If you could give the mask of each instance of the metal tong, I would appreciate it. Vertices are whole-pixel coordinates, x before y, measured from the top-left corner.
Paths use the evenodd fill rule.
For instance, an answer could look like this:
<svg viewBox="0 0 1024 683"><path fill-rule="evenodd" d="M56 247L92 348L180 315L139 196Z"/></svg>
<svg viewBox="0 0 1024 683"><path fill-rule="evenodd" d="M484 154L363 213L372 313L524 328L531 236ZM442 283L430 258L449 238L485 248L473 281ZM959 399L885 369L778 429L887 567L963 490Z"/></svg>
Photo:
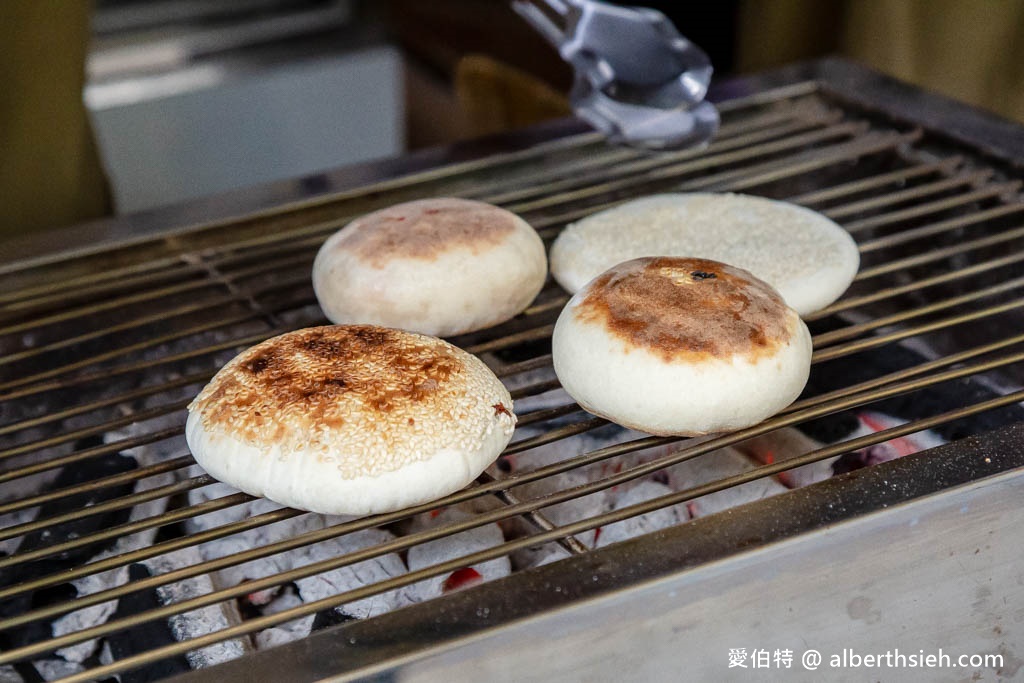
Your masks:
<svg viewBox="0 0 1024 683"><path fill-rule="evenodd" d="M554 46L575 71L574 85L570 93L570 102L576 114L615 142L656 149L694 147L708 144L718 128L719 116L714 106L704 100L712 73L711 61L700 48L681 35L666 15L652 9L616 6L594 0L512 0L513 8Z"/></svg>

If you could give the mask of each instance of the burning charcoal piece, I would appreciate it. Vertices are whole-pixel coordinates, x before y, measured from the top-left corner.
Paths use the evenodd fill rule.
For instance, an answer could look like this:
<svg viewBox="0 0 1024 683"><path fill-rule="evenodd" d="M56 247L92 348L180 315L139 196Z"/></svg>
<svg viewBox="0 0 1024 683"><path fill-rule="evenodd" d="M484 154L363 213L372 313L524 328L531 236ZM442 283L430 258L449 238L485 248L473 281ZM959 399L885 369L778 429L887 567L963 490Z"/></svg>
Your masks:
<svg viewBox="0 0 1024 683"><path fill-rule="evenodd" d="M924 431L783 472L776 478L789 488L797 488L823 480L829 477L883 462L941 445L946 441L934 431ZM765 464L781 462L809 453L825 445L795 429L785 428L738 444L737 448L751 457ZM819 424L818 435L828 433L836 443L868 435L903 424L906 421L873 411L860 411L843 414L843 419Z"/></svg>
<svg viewBox="0 0 1024 683"><path fill-rule="evenodd" d="M840 474L895 459L947 443L934 431L927 430L898 438L840 456L832 465L835 474ZM904 424L906 422L874 411L861 411L855 414L858 421L858 428L846 437L847 440L872 434Z"/></svg>
<svg viewBox="0 0 1024 683"><path fill-rule="evenodd" d="M669 476L669 485L673 490L680 491L716 481L755 469L755 463L733 448L723 448L671 467L666 470ZM769 477L735 486L699 497L686 503L686 507L692 517L696 518L706 516L747 503L776 495L787 490L783 485Z"/></svg>
<svg viewBox="0 0 1024 683"><path fill-rule="evenodd" d="M505 467L495 467L491 472L498 478L530 471L609 446L647 437L648 435L612 424L608 424L585 433L505 457ZM513 489L514 495L523 500L535 499L559 490L563 490L613 476L635 465L657 459L679 447L675 445L644 449L555 475ZM612 509L617 497L636 484L627 483L543 509L542 514L555 525L564 525L601 514ZM512 558L516 567L532 567L559 559L564 551L547 547L518 550ZM502 524L507 536L514 538L532 533L534 529L519 517ZM597 531L591 530L574 535L577 540L588 548L594 547ZM546 422L543 429L549 429L563 421L575 421L579 418L564 418ZM535 431L528 426L525 436L531 435Z"/></svg>
<svg viewBox="0 0 1024 683"><path fill-rule="evenodd" d="M27 552L91 534L123 523L128 520L132 510L125 508L87 517L26 534L18 547L18 552ZM107 541L73 549L33 562L17 565L0 573L0 587L15 585L31 578L53 574L82 564L95 554L109 547L113 542ZM54 489L74 486L136 469L136 459L116 454L89 459L62 469L52 485ZM88 507L131 494L135 488L132 482L55 499L40 506L35 519L42 519ZM67 584L44 590L20 595L0 603L0 619L23 613L34 607L40 607L75 597L77 593L73 587ZM50 638L52 626L47 622L38 622L6 634L2 645L4 649L19 647ZM102 443L97 439L80 441L76 446L79 450Z"/></svg>
<svg viewBox="0 0 1024 683"><path fill-rule="evenodd" d="M783 462L819 449L824 445L794 428L783 428L737 444L736 448L755 460L767 465ZM776 475L776 479L789 488L798 488L827 479L833 475L833 465L838 458L831 458L782 472Z"/></svg>
<svg viewBox="0 0 1024 683"><path fill-rule="evenodd" d="M446 537L414 546L408 552L409 571L414 571L436 565L440 563L501 545L506 541L498 524L489 524ZM446 586L451 590L466 588L475 582L488 581L506 576L512 571L508 557L500 557L495 559L426 580L409 587L408 592L410 599L417 602L428 600L443 594ZM432 519L438 527L465 519L466 514L451 507ZM471 571L479 577L478 581Z"/></svg>
<svg viewBox="0 0 1024 683"><path fill-rule="evenodd" d="M71 662L67 662L58 658L38 659L33 664L35 673L30 677L24 679L25 683L29 683L35 681L53 681L62 680L66 677L80 673L85 670L86 666ZM0 677L0 681L4 680Z"/></svg>
<svg viewBox="0 0 1024 683"><path fill-rule="evenodd" d="M442 593L449 593L464 589L482 583L484 580L480 572L472 567L465 567L452 572L444 581L441 587Z"/></svg>
<svg viewBox="0 0 1024 683"><path fill-rule="evenodd" d="M307 616L269 628L256 634L254 639L257 649L265 649L303 638L310 633L315 616ZM262 613L266 615L274 614L303 605L303 602L295 585L291 584L284 588L273 601L261 609Z"/></svg>
<svg viewBox="0 0 1024 683"><path fill-rule="evenodd" d="M602 547L676 525L688 520L690 516L687 508L683 503L663 508L599 528L596 536L595 547ZM671 494L673 490L666 485L648 480L633 487L619 497L613 509L618 510L665 495Z"/></svg>
<svg viewBox="0 0 1024 683"><path fill-rule="evenodd" d="M904 346L892 344L828 361L811 374L804 396L812 396L840 389L890 373L918 365L929 360L919 353ZM871 404L872 409L903 421L912 421L994 398L998 395L975 379L965 378L954 382L949 382ZM965 419L937 426L934 432L949 442L967 434L991 430L1011 422L1024 420L1024 408L1017 404L989 411ZM828 416L801 424L800 429L818 441L832 443L842 440L860 426L854 417L847 414Z"/></svg>
<svg viewBox="0 0 1024 683"><path fill-rule="evenodd" d="M185 641L238 625L242 620L231 602L222 602L171 616L168 621L172 634L177 641ZM252 645L246 636L216 643L188 653L186 657L193 668L204 668L237 658L252 650ZM155 590L162 605L175 604L196 597L214 592L218 588L210 574L206 574L161 586ZM163 574L189 566L199 564L202 560L200 553L194 546L148 560L146 564L154 574Z"/></svg>
<svg viewBox="0 0 1024 683"><path fill-rule="evenodd" d="M399 555L390 553L352 565L341 567L294 581L304 602L311 602L369 585L376 584L405 574L407 570ZM298 549L293 559L294 565L298 567L347 554L385 543L394 539L392 533L379 529L366 529ZM406 603L401 592L393 591L348 603L331 611L339 611L349 618L366 618L387 612Z"/></svg>
<svg viewBox="0 0 1024 683"><path fill-rule="evenodd" d="M166 621L158 620L143 623L139 626L112 634L107 639L114 659L118 660L159 647L176 643L175 639ZM121 683L146 683L191 670L185 658L180 656L160 660L135 669L124 672L120 675ZM142 613L163 606L155 590L151 589L128 594L120 599L113 618L120 618ZM129 581L136 581L153 575L146 566L139 564L133 564L128 567Z"/></svg>
<svg viewBox="0 0 1024 683"><path fill-rule="evenodd" d="M0 683L41 683L46 680L32 663L28 662L19 662L9 666L0 667ZM0 636L0 650L7 650L6 639Z"/></svg>
<svg viewBox="0 0 1024 683"><path fill-rule="evenodd" d="M337 609L330 609L317 612L313 621L311 628L312 631L316 631L352 621L356 618Z"/></svg>
<svg viewBox="0 0 1024 683"><path fill-rule="evenodd" d="M531 548L529 555L525 556L531 564L518 564L518 557L517 560L517 568L523 569L533 567L537 567L549 564L570 557L570 553L560 545L550 543L538 548Z"/></svg>
<svg viewBox="0 0 1024 683"><path fill-rule="evenodd" d="M199 549L204 560L212 560L291 537L307 530L312 518L323 519L319 515L302 515L202 544ZM256 499L188 520L185 525L187 532L200 532L281 509L282 505L263 498ZM216 573L216 582L225 587L230 587L292 569L292 564L288 555L273 555L226 567ZM217 483L188 492L190 504L197 505L222 497L238 494L238 490L225 484ZM240 601L257 610L272 601L280 589L276 586L247 594Z"/></svg>
<svg viewBox="0 0 1024 683"><path fill-rule="evenodd" d="M117 601L109 601L71 612L55 620L52 625L53 635L58 636L105 623L116 610ZM114 569L75 579L72 584L80 597L122 585L128 581L128 570L125 565ZM152 544L157 535L157 529L149 529L138 533L122 536L111 546L89 559L92 562L134 551ZM68 646L58 651L59 655L69 661L81 663L94 656L99 643L94 639ZM158 498L154 500L134 505L130 511L129 522L158 516L164 513L169 502L168 498ZM152 477L148 477L136 483L134 490L137 493L171 483L176 478L172 472ZM131 451L133 457L138 461L149 463L158 456L156 449L139 448Z"/></svg>
<svg viewBox="0 0 1024 683"><path fill-rule="evenodd" d="M379 583L406 573L405 564L397 554L391 553L365 561L296 580L294 587L288 586L262 609L265 614L272 614L306 603L334 596L344 592ZM324 628L351 620L376 616L411 602L402 590L396 590L349 603L267 629L256 635L256 643L259 650L272 647L305 637L313 630ZM297 549L282 556L288 568L299 567L361 550L393 540L395 535L380 529L367 529ZM304 524L311 529L320 529L340 522L341 518L318 515L306 515Z"/></svg>

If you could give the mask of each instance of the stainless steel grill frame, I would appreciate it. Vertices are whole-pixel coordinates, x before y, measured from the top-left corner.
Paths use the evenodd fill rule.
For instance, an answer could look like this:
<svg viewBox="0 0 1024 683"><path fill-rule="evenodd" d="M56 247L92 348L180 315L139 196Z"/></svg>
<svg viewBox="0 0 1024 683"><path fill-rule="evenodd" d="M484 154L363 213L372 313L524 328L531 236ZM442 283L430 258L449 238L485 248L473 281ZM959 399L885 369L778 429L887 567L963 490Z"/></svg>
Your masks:
<svg viewBox="0 0 1024 683"><path fill-rule="evenodd" d="M0 407L0 484L180 435L185 404L231 352L288 329L321 322L308 280L312 258L322 240L356 214L405 199L444 193L486 199L523 214L550 241L565 222L639 194L668 189L747 191L797 201L836 218L858 239L864 264L848 296L808 319L811 324L854 316L815 334L815 373L828 362L906 340L929 339L939 356L803 399L762 425L682 448L671 456L540 498L520 499L517 486L678 439L651 437L591 452L509 479L480 478L476 486L426 506L346 523L3 619L0 630L12 629L139 591L464 501L489 496L500 506L467 520L81 631L0 653L0 663L35 657L62 647L489 523L520 516L535 530L529 536L377 585L244 622L225 631L94 668L68 680L101 677L541 543L559 543L575 557L404 610L312 635L303 642L248 656L210 672L218 677L307 679L361 675L402 666L409 675L451 657L485 656L475 646L495 637L521 638L525 627L543 630L569 614L592 615L650 589L645 581L685 585L717 562L780 552L788 538L802 543L832 524L853 528L863 518L884 526L883 507L954 504L983 490L995 500L1008 500L1023 487L1024 433L1016 421L991 432L606 549L589 551L572 537L580 532L900 436L1013 406L1024 399L1024 337L1021 328L1024 249L1024 133L1018 128L842 62L826 61L724 86L722 134L709 149L656 155L604 146L599 136L562 124L520 139L525 146L217 222L167 230L113 223L82 228L78 240L110 239L2 266L6 286L0 296ZM959 380L980 378L1012 388L1004 394L938 412L887 431L815 450L801 457L568 525L555 526L543 509L622 483L784 426L929 388L955 393ZM497 328L454 340L476 354L526 348L525 357L498 364L498 375L506 378L551 364L541 347L566 296L551 284L524 315ZM1 600L303 514L281 509L0 588ZM1 570L240 504L251 497L237 493L196 506L170 505L165 513L0 559ZM2 541L103 512L172 497L213 483L202 474L77 510L0 529ZM2 515L73 495L185 469L193 462L182 452L168 461L58 491L49 490L0 504ZM520 415L523 426L565 417L573 420L508 446L511 454L597 428L605 422L567 405ZM142 434L74 451L70 443L134 424ZM516 390L515 398L543 393L556 385L544 380ZM989 529L1010 535L1015 512L1008 509ZM407 167L439 161L435 153L406 161ZM26 254L43 247L27 243L15 248ZM183 217L173 210L154 223Z"/></svg>

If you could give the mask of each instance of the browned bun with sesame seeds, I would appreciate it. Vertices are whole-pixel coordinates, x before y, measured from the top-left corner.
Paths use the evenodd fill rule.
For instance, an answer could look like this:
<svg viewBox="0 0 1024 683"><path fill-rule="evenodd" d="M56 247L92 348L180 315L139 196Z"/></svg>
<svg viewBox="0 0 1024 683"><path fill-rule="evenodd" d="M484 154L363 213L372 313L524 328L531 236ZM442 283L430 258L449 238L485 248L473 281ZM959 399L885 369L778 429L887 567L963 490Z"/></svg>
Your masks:
<svg viewBox="0 0 1024 683"><path fill-rule="evenodd" d="M565 390L586 410L628 427L659 435L696 435L751 426L782 409L798 396L808 379L812 347L807 327L772 287L741 269L705 259L659 257L635 259L615 266L588 283L570 300L556 323L552 340L554 369Z"/></svg>
<svg viewBox="0 0 1024 683"><path fill-rule="evenodd" d="M293 507L325 514L362 515L389 511L432 500L464 487L494 461L511 438L515 423L510 395L494 374L477 358L437 338L386 328L365 325L312 327L272 338L244 351L223 367L190 405L185 435L198 463L214 477L243 491Z"/></svg>
<svg viewBox="0 0 1024 683"><path fill-rule="evenodd" d="M327 318L336 323L369 323L440 336L461 334L500 324L524 310L540 292L547 276L547 260L544 245L535 230L516 214L483 202L454 198L434 198L403 203L357 218L328 239L320 249L313 266L312 279L316 296Z"/></svg>

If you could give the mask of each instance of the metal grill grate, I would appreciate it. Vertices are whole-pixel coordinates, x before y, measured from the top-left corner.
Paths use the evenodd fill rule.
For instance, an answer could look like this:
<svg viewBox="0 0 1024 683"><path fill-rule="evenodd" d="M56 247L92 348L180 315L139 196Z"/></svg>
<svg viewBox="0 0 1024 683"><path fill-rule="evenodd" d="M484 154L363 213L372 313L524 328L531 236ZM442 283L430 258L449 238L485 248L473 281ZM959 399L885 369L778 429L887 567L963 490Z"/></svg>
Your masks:
<svg viewBox="0 0 1024 683"><path fill-rule="evenodd" d="M681 439L645 436L578 454L569 448L561 461L505 477L483 475L476 485L427 506L335 524L76 597L47 601L32 600L0 620L0 632L9 634L81 609L359 531L396 525L442 506L489 500L466 519L407 533L359 550L191 597L58 636L49 634L0 652L0 664L29 661L76 644L412 547L485 525L520 518L528 530L502 544L312 602L243 620L211 633L95 665L67 679L81 681L108 676L539 545L557 544L570 555L589 552L577 534L924 430L946 428L953 439L979 430L979 415L990 425L1019 420L1024 344L1019 312L1024 303L1024 206L1014 172L930 134L851 107L811 82L725 103L721 133L708 150L655 154L607 147L594 133L562 139L524 151L440 168L307 205L10 271L0 300L0 488L1 542L10 542L11 553L0 558L0 605L52 592L69 582L304 515L284 508L187 532L180 523L253 500L240 492L189 504L186 493L214 485L184 450L139 468L53 488L54 474L119 452L180 442L189 398L238 350L286 330L323 323L308 280L313 258L322 240L355 215L392 203L422 196L455 195L492 201L521 214L549 241L566 222L639 195L670 190L742 191L798 202L841 222L859 242L863 268L846 297L809 319L815 341L811 390L783 413L747 430L665 448ZM758 436L899 396L921 397L922 415L898 425L636 504L556 525L546 513L552 506L617 487ZM453 341L485 358L524 403L556 388L546 344L566 294L550 283L530 309L509 323ZM520 432L506 452L509 457L607 425L565 401L520 412ZM79 534L57 533L66 525L155 502L159 511ZM859 360L891 347L913 350L912 361L885 367ZM119 539L158 530L160 534L140 547L97 555L94 550ZM603 463L602 473L570 486L528 487L569 472L592 472ZM104 490L117 492L85 507L54 507ZM46 561L77 556L83 561L64 568ZM950 405L933 403L936 392L950 398Z"/></svg>

